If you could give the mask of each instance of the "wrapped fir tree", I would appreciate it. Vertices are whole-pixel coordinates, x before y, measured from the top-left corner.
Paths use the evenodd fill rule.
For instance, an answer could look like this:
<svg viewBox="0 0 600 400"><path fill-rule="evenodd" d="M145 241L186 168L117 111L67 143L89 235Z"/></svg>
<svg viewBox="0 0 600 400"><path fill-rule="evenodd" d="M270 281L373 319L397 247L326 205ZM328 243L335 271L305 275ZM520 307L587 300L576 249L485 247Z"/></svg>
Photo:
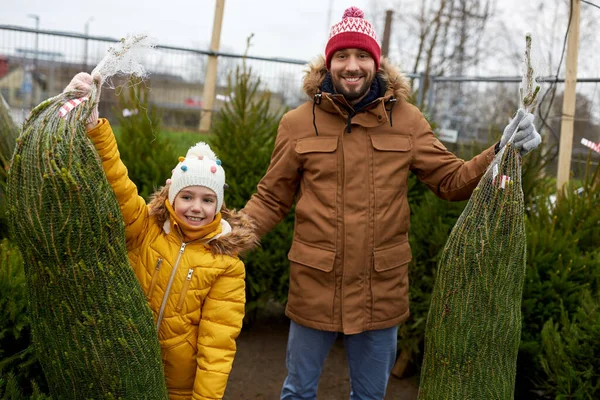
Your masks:
<svg viewBox="0 0 600 400"><path fill-rule="evenodd" d="M83 126L98 99L96 88L89 97L78 97L73 93L63 93L40 104L31 113L17 142L8 177L7 189L10 231L23 256L29 298L33 341L53 397L59 399L168 399L163 372L158 339L151 311L127 258L124 227L118 203L103 171L100 159ZM117 72L140 73L136 52L147 45L144 37L123 40L99 65L93 74L99 89L103 79Z"/></svg>
<svg viewBox="0 0 600 400"><path fill-rule="evenodd" d="M521 332L521 301L525 274L526 246L524 203L521 181L521 158L518 150L513 148L512 137L496 156L473 193L466 207L453 228L440 259L425 332L425 351L419 393L419 400L455 400L512 399L514 395L516 364ZM530 60L531 37L527 34L525 58L525 81L520 94L522 109L533 110L539 87L534 88L533 71Z"/></svg>

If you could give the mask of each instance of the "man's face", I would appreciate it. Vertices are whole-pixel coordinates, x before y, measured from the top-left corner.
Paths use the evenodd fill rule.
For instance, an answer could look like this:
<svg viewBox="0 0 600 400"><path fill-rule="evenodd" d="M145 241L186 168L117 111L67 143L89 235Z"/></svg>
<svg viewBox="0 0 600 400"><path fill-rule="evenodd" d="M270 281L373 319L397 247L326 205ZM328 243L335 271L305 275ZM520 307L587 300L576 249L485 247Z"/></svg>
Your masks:
<svg viewBox="0 0 600 400"><path fill-rule="evenodd" d="M353 49L343 49L335 52L331 60L330 69L333 84L336 92L342 94L351 105L357 104L368 92L376 73L375 61L369 53L363 50L351 48Z"/></svg>

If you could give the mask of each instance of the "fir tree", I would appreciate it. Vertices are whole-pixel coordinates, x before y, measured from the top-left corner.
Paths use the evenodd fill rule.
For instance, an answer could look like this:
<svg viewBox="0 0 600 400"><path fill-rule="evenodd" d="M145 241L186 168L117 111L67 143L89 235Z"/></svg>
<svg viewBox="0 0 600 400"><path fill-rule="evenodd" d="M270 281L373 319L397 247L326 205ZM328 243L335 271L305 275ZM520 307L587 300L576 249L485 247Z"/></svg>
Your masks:
<svg viewBox="0 0 600 400"><path fill-rule="evenodd" d="M253 75L252 70L243 63L228 79L230 99L216 116L211 129L211 145L221 160L227 173L226 183L229 187L225 192L226 205L230 208L242 208L256 190L257 184L266 172L274 145L278 125L284 110L272 108L269 91L261 91L261 81ZM291 244L293 228L293 215L291 212L279 225L261 239L261 247L248 254L245 258L247 282L247 315L251 320L254 313L264 307L268 300L285 301L287 294L289 267L287 252Z"/></svg>

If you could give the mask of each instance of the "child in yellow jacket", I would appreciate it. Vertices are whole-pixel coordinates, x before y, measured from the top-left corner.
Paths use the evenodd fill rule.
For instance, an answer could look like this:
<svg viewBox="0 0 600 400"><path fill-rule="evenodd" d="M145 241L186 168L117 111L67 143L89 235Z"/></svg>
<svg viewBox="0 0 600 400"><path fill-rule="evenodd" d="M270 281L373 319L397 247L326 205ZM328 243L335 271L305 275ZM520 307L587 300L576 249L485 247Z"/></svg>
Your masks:
<svg viewBox="0 0 600 400"><path fill-rule="evenodd" d="M165 186L156 192L148 205L138 194L136 186L128 177L127 170L120 158L115 138L107 119L99 119L96 109L86 124L88 134L100 156L105 173L119 203L125 224L126 240L129 259L153 312L160 343L167 387L171 399L219 399L223 397L236 350L236 340L241 330L245 304L245 268L237 254L254 246L256 238L249 220L241 214L230 213L222 207L225 181L225 173L220 162L207 144L199 143L189 149L186 156L180 158ZM83 95L90 94L92 79L89 74L81 73L75 76L65 91L75 91Z"/></svg>

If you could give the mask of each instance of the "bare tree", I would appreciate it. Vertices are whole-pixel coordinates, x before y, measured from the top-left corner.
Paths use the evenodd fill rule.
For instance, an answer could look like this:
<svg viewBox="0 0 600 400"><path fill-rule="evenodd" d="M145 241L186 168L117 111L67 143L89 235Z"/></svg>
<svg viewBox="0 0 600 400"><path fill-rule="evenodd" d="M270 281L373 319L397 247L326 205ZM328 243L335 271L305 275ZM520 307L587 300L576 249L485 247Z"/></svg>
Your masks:
<svg viewBox="0 0 600 400"><path fill-rule="evenodd" d="M404 49L402 56L408 64L406 58L410 58L411 72L415 74L422 73L425 78L422 83L422 89L425 93L429 87L429 75L463 75L472 67L477 65L483 57L482 38L487 23L491 16L496 0L422 0L408 4L400 0L394 0L388 6L393 9L401 9L397 20L399 29L395 29L391 32L397 39L400 47ZM382 5L378 4L379 9L374 10L373 15L382 15Z"/></svg>

